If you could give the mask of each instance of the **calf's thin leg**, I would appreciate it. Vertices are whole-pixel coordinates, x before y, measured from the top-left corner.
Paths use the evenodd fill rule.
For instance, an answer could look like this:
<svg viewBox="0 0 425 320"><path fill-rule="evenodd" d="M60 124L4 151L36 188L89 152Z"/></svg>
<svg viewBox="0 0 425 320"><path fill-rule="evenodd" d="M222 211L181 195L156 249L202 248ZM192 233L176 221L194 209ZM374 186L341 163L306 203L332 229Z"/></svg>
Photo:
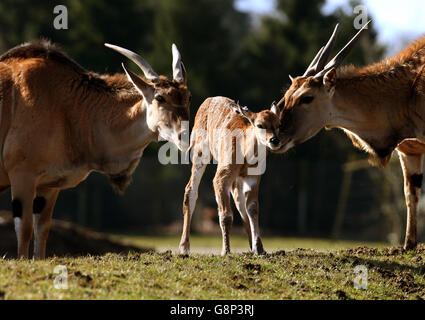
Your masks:
<svg viewBox="0 0 425 320"><path fill-rule="evenodd" d="M10 173L9 177L10 177L12 196L12 208L18 245L18 258L28 258L30 241L32 236L33 226L33 202L35 194L35 179L31 174L24 172Z"/></svg>
<svg viewBox="0 0 425 320"><path fill-rule="evenodd" d="M260 235L259 220L259 204L258 197L259 187L261 176L252 176L244 178L243 188L245 193L246 200L246 204L247 212L250 223L252 235L252 251L256 254L260 255L265 253Z"/></svg>
<svg viewBox="0 0 425 320"><path fill-rule="evenodd" d="M246 200L241 183L237 180L233 185L232 194L236 207L238 210L241 216L244 226L246 233L247 233L249 242L250 250L252 250L252 237L250 223L248 216L248 214L246 208Z"/></svg>
<svg viewBox="0 0 425 320"><path fill-rule="evenodd" d="M185 192L183 206L184 221L182 235L180 244L179 249L181 254L189 254L190 250L190 240L189 242L191 220L198 196L198 190L201 180L206 168L206 164L203 164L195 160L192 166L192 172L191 177L186 187Z"/></svg>
<svg viewBox="0 0 425 320"><path fill-rule="evenodd" d="M417 245L417 223L416 219L417 215L418 204L420 197L423 178L423 169L422 165L423 161L423 155L411 155L405 154L399 151L399 155L404 177L404 188L407 210L407 220L406 233L404 247L405 250L414 249Z"/></svg>
<svg viewBox="0 0 425 320"><path fill-rule="evenodd" d="M220 225L222 232L222 242L223 240L221 256L226 255L230 253L230 232L233 222L233 213L231 208L230 197L230 191L233 184L234 178L237 173L232 166L221 167L219 166L213 181L214 189L218 206L219 219Z"/></svg>
<svg viewBox="0 0 425 320"><path fill-rule="evenodd" d="M51 225L52 219L52 215L55 203L58 196L59 190L52 189L44 191L37 192L37 196L34 200L33 208L34 218L34 259L44 259L46 255L46 246L47 240Z"/></svg>

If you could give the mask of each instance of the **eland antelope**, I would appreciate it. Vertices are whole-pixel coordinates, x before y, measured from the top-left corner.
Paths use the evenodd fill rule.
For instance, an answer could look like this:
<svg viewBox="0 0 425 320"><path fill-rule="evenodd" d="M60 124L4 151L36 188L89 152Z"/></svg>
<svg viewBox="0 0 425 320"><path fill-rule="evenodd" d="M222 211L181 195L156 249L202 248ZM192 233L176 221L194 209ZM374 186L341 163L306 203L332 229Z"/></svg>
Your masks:
<svg viewBox="0 0 425 320"><path fill-rule="evenodd" d="M278 135L280 122L278 117L279 111L276 105L272 106L271 110L265 110L258 113L252 112L230 99L223 97L213 97L204 101L197 113L191 135L192 170L190 179L186 187L183 205L184 220L183 231L180 246L180 253L188 255L190 248L189 238L191 220L198 196L198 188L207 165L213 156L217 163L217 170L213 182L218 209L220 226L222 230L222 255L230 254L230 240L229 235L233 220L233 213L231 208L230 195L231 193L236 206L242 218L252 251L257 254L262 254L264 251L260 236L258 221L259 208L258 195L260 179L265 169L265 161L268 150L274 151L280 149L281 145Z"/></svg>
<svg viewBox="0 0 425 320"><path fill-rule="evenodd" d="M371 163L383 167L387 165L393 152L398 152L404 175L405 194L407 209L407 227L404 248L409 249L415 248L417 244L416 215L423 177L422 160L425 153L425 36L419 39L397 55L375 64L360 69L353 66L341 67L343 61L366 28L364 27L329 63L328 61L338 30L337 26L327 45L321 49L304 74L292 80L292 84L278 105L282 109L281 124L282 153L313 137L323 128L340 128L350 137L355 146L367 152L370 156Z"/></svg>
<svg viewBox="0 0 425 320"><path fill-rule="evenodd" d="M138 55L128 50L110 44L105 45L131 59L142 71L145 77L140 77L123 67L126 74L100 75L87 71L67 56L52 43L44 40L24 44L10 50L0 57L0 94L1 112L0 135L2 152L0 159L0 190L12 189L12 207L18 244L18 257L28 257L29 245L34 230L34 258L44 258L54 205L60 190L75 187L93 171L101 172L109 177L112 184L118 191L123 192L130 182L131 176L148 144L161 138L174 142L179 148L184 149L180 138L183 129L182 122L189 120L190 93L186 85L186 72L176 46L172 45L173 61L173 79L169 80L164 76L160 76Z"/></svg>

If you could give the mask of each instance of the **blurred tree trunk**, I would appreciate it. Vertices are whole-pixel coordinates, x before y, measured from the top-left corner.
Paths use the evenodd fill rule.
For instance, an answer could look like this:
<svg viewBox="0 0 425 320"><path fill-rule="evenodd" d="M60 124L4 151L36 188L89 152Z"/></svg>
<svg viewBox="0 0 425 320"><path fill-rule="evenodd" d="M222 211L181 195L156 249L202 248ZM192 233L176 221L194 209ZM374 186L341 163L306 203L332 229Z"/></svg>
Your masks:
<svg viewBox="0 0 425 320"><path fill-rule="evenodd" d="M336 239L340 237L341 232L344 220L345 213L347 202L349 196L352 177L353 171L344 171L344 175L343 180L341 187L341 192L339 196L338 204L332 231L332 238Z"/></svg>
<svg viewBox="0 0 425 320"><path fill-rule="evenodd" d="M322 209L322 205L324 196L325 185L324 182L326 178L326 167L325 162L320 158L316 165L315 180L314 191L314 195L312 211L312 216L311 229L313 233L317 234L320 230L320 217Z"/></svg>
<svg viewBox="0 0 425 320"><path fill-rule="evenodd" d="M333 225L332 232L332 237L336 239L339 238L343 227L344 220L347 203L349 198L352 179L353 173L359 170L370 168L369 162L364 160L352 161L353 157L350 157L348 161L344 166L344 175L343 180L341 186L341 191L339 196L337 208Z"/></svg>
<svg viewBox="0 0 425 320"><path fill-rule="evenodd" d="M309 165L307 161L304 160L299 163L299 179L298 202L298 212L297 219L298 233L302 236L306 235L306 225L308 205L308 195L309 181L309 177L308 173Z"/></svg>

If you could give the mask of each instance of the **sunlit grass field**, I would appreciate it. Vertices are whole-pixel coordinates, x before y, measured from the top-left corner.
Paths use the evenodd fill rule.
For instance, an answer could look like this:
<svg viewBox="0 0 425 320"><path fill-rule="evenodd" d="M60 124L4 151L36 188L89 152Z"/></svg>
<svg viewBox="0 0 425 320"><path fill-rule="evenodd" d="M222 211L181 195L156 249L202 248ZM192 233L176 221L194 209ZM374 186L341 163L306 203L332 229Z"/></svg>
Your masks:
<svg viewBox="0 0 425 320"><path fill-rule="evenodd" d="M226 257L207 253L212 250L220 252L220 236L192 236L192 247L196 250L208 252L204 254L195 253L189 256L181 256L166 250L178 248L179 236L145 236L113 235L124 241L146 247L155 247L157 252L148 253L108 254L103 256L69 257L54 257L43 261L0 259L0 299L199 299L333 299L425 299L425 246L421 245L417 250L405 252L400 248L387 248L385 244L313 239L263 238L268 255L258 257L247 253L235 253ZM65 290L55 288L54 283L59 274L54 272L57 266L65 266L68 286ZM232 236L232 248L239 252L248 251L246 237ZM362 280L359 284L366 285L362 290L355 286L359 276L355 269L360 266L366 270L366 283Z"/></svg>
<svg viewBox="0 0 425 320"><path fill-rule="evenodd" d="M262 237L264 247L267 251L286 250L301 248L321 250L344 249L362 246L381 248L389 245L385 243L373 242L349 241L324 239L304 238L265 237ZM163 251L170 250L174 252L178 252L178 247L180 240L180 235L151 236L129 235L113 235L114 238L133 245L153 248L159 251ZM215 235L191 235L190 239L191 247L191 251L197 253L220 253L221 249L221 234ZM231 235L231 247L234 252L245 252L249 251L248 240L246 236L236 235Z"/></svg>

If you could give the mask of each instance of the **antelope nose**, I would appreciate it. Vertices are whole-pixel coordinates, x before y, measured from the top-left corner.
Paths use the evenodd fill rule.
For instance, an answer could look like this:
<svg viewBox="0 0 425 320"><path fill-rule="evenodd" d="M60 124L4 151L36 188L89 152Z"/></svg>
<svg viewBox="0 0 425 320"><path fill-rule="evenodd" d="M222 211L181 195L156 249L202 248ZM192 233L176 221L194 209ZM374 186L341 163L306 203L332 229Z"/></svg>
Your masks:
<svg viewBox="0 0 425 320"><path fill-rule="evenodd" d="M276 146L280 144L280 139L276 137L274 137L270 139L270 142L271 144Z"/></svg>
<svg viewBox="0 0 425 320"><path fill-rule="evenodd" d="M189 130L182 130L178 135L178 140L181 145L182 149L186 151L190 144L190 134Z"/></svg>

